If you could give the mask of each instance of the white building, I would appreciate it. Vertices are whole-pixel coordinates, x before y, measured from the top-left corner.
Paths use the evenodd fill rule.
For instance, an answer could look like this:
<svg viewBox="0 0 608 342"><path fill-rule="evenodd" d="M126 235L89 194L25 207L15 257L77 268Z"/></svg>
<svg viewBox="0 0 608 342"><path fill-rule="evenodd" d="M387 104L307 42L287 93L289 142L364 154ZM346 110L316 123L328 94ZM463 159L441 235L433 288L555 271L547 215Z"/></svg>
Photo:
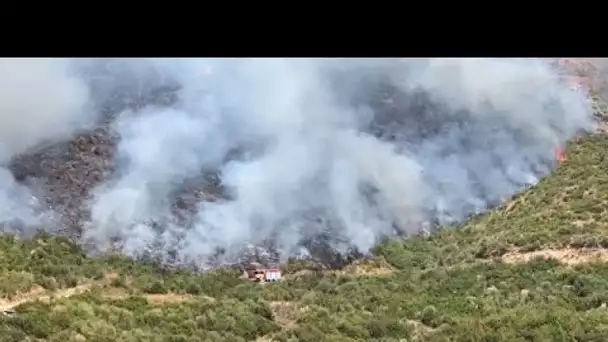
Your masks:
<svg viewBox="0 0 608 342"><path fill-rule="evenodd" d="M265 271L265 281L269 282L273 282L280 281L282 278L281 270L279 269L268 269L266 270Z"/></svg>

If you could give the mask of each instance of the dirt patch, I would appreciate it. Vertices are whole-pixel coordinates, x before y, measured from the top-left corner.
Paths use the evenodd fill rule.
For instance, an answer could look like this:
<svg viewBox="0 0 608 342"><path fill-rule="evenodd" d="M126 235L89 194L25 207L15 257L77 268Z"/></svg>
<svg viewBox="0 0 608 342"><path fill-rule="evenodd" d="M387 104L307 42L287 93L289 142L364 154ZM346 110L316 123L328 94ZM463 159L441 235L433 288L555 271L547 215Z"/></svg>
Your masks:
<svg viewBox="0 0 608 342"><path fill-rule="evenodd" d="M446 326L441 326L437 328L433 328L422 323L422 322L415 320L409 320L409 318L406 322L407 325L411 327L412 331L412 341L424 340L430 337L434 333L444 328Z"/></svg>
<svg viewBox="0 0 608 342"><path fill-rule="evenodd" d="M319 270L303 269L290 274L285 274L285 279L296 279L313 275L317 272L320 272L324 274L331 274L348 277L361 277L365 276L370 277L390 276L394 271L391 265L386 262L382 259L379 260L364 260L356 261L340 270Z"/></svg>
<svg viewBox="0 0 608 342"><path fill-rule="evenodd" d="M12 301L0 301L0 311L8 311L12 310L18 306L26 303L36 301L49 302L55 299L68 297L80 294L89 291L92 284L83 284L78 286L53 292L46 294L47 293L42 287L37 287L31 291L24 295L20 296L20 298Z"/></svg>
<svg viewBox="0 0 608 342"><path fill-rule="evenodd" d="M254 341L257 342L271 342L275 340L271 337L267 336L261 336L263 337L259 337Z"/></svg>
<svg viewBox="0 0 608 342"><path fill-rule="evenodd" d="M47 300L61 298L69 297L87 292L88 292L93 284L83 284L75 287L62 290L52 293L50 295L39 298L39 300Z"/></svg>
<svg viewBox="0 0 608 342"><path fill-rule="evenodd" d="M23 293L19 293L15 296L10 299L0 299L0 310L10 310L13 306L14 303L25 302L29 300L29 298L34 298L40 296L45 293L46 290L42 287L38 285L34 285L29 291Z"/></svg>
<svg viewBox="0 0 608 342"><path fill-rule="evenodd" d="M592 217L591 219L583 220L574 220L572 223L574 226L580 229L584 228L586 226L591 224L595 222L595 221Z"/></svg>
<svg viewBox="0 0 608 342"><path fill-rule="evenodd" d="M387 263L382 259L378 260L371 260L359 261L347 266L342 270L333 272L341 275L359 277L365 276L372 277L378 277L391 275L394 271L391 265Z"/></svg>
<svg viewBox="0 0 608 342"><path fill-rule="evenodd" d="M373 277L386 276L391 275L394 271L392 268L385 266L357 265L352 265L354 266L345 268L345 273L356 276L368 276Z"/></svg>
<svg viewBox="0 0 608 342"><path fill-rule="evenodd" d="M581 249L568 248L564 249L548 249L529 252L524 252L514 251L506 253L502 257L503 262L510 263L523 263L531 261L538 258L553 259L565 265L571 266L588 263L603 263L608 262L608 249Z"/></svg>
<svg viewBox="0 0 608 342"><path fill-rule="evenodd" d="M209 301L215 301L215 299L211 297L205 296L196 296L189 294L179 294L175 293L159 294L137 294L131 293L124 289L120 288L109 288L104 290L102 294L101 294L103 298L115 300L123 299L127 298L131 296L137 296L145 298L150 304L155 305L159 305L175 303L180 303L188 301L202 298Z"/></svg>
<svg viewBox="0 0 608 342"><path fill-rule="evenodd" d="M156 305L160 305L170 303L179 303L184 302L190 300L195 296L187 294L181 294L170 293L166 294L147 294L142 297L147 299L149 303Z"/></svg>
<svg viewBox="0 0 608 342"><path fill-rule="evenodd" d="M127 289L116 287L105 287L107 288L103 288L100 292L101 297L105 299L115 300L129 297L131 294Z"/></svg>
<svg viewBox="0 0 608 342"><path fill-rule="evenodd" d="M118 274L112 271L107 271L106 273L105 271L104 277L106 280L110 280L111 281L116 279L120 276Z"/></svg>
<svg viewBox="0 0 608 342"><path fill-rule="evenodd" d="M342 270L328 271L330 273L345 277L376 277L387 276L392 274L393 270L385 268L375 268L377 269L358 267L351 267L346 269L346 268Z"/></svg>
<svg viewBox="0 0 608 342"><path fill-rule="evenodd" d="M104 275L104 281L98 282L89 282L70 288L53 291L49 291L37 285L36 285L26 293L17 295L15 299L8 300L4 299L0 299L0 312L5 311L10 311L22 304L29 302L36 301L49 302L56 299L69 297L91 291L96 286L103 286L116 279L118 279L119 275L112 271L107 271ZM115 289L118 291L110 291L104 293L104 297L120 297L129 295L124 291L120 293L118 292L122 289Z"/></svg>

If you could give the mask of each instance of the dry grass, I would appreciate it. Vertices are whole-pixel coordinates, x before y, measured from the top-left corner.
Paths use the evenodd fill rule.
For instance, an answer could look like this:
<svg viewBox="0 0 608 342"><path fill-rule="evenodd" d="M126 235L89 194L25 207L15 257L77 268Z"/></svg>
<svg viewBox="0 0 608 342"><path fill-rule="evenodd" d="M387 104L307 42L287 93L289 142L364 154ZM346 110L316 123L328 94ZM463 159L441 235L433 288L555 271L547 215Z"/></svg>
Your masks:
<svg viewBox="0 0 608 342"><path fill-rule="evenodd" d="M389 276L394 272L394 268L382 258L381 257L373 259L356 261L340 270L328 270L322 271L322 273L331 274L350 278L355 277L378 277ZM314 274L315 271L308 269L302 269L290 274L285 274L285 279L294 280Z"/></svg>
<svg viewBox="0 0 608 342"><path fill-rule="evenodd" d="M112 299L123 299L135 294L124 288L110 286L111 282L119 277L117 273L110 271L105 272L103 280L95 282L91 281L74 287L53 291L49 291L40 286L35 285L28 292L16 295L14 299L9 300L5 299L0 299L0 311L9 311L25 303L35 301L50 302L57 299L70 297L84 293L92 290L98 291L103 298ZM141 296L145 298L153 305L161 305L169 303L180 303L188 300L192 300L195 296L188 294L165 293L167 294L142 294ZM204 296L204 298L213 301L213 298Z"/></svg>
<svg viewBox="0 0 608 342"><path fill-rule="evenodd" d="M106 271L104 274L104 278L107 280L111 281L116 279L120 276L115 272L111 271Z"/></svg>
<svg viewBox="0 0 608 342"><path fill-rule="evenodd" d="M275 317L275 321L283 328L293 328L298 317L300 311L297 304L292 302L282 301L274 301L270 303L270 307Z"/></svg>
<svg viewBox="0 0 608 342"><path fill-rule="evenodd" d="M406 320L406 324L412 328L412 332L411 341L424 341L428 339L435 333L441 330L443 327L441 326L437 328L432 328L417 320ZM403 340L406 341L408 340Z"/></svg>
<svg viewBox="0 0 608 342"><path fill-rule="evenodd" d="M340 270L333 270L323 271L324 274L332 274L345 277L377 277L390 276L394 272L393 268L389 266L371 267L368 265L350 265ZM302 277L309 276L315 272L308 270L301 270L291 274L285 275L285 279L296 280Z"/></svg>
<svg viewBox="0 0 608 342"><path fill-rule="evenodd" d="M13 309L22 304L35 301L50 302L56 299L70 297L76 295L81 294L90 290L92 284L84 284L74 287L51 292L47 291L42 287L36 286L29 292L20 296L16 300L0 302L0 311L8 311Z"/></svg>
<svg viewBox="0 0 608 342"><path fill-rule="evenodd" d="M181 294L169 293L167 294L148 294L144 296L148 301L150 303L156 305L162 305L168 303L179 303L191 300L194 296L186 294Z"/></svg>
<svg viewBox="0 0 608 342"><path fill-rule="evenodd" d="M523 252L513 251L503 255L502 260L507 263L525 263L540 258L549 259L553 259L565 265L571 266L590 263L608 263L608 249L596 249L584 248L580 249L570 248L565 248L563 249L546 249L529 252Z"/></svg>
<svg viewBox="0 0 608 342"><path fill-rule="evenodd" d="M43 295L47 291L39 285L34 285L30 290L24 293L18 293L14 298L10 300L4 299L0 299L0 311L10 310L17 306L21 304L37 298Z"/></svg>
<svg viewBox="0 0 608 342"><path fill-rule="evenodd" d="M382 262L360 262L349 265L342 270L336 272L342 275L348 276L361 277L363 276L368 277L377 277L388 276L392 274L395 270L388 263Z"/></svg>
<svg viewBox="0 0 608 342"><path fill-rule="evenodd" d="M151 305L161 305L186 302L199 299L203 299L211 302L215 301L215 298L207 296L197 296L189 294L172 293L158 294L153 294L137 293L131 292L123 288L111 287L107 287L102 290L100 294L102 298L113 300L125 299L133 296L144 297Z"/></svg>
<svg viewBox="0 0 608 342"><path fill-rule="evenodd" d="M132 294L127 290L128 289L117 287L104 287L98 292L100 296L104 298L113 300L118 299L122 299L126 298Z"/></svg>

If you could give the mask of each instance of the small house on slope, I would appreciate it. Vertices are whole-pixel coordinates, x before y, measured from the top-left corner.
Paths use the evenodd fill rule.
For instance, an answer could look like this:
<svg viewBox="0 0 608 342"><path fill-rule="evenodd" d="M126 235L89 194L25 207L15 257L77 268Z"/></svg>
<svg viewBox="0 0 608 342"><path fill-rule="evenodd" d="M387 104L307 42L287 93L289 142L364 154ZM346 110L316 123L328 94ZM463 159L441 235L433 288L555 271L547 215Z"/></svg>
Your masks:
<svg viewBox="0 0 608 342"><path fill-rule="evenodd" d="M282 273L279 267L267 267L262 265L258 263L250 263L245 269L244 274L249 280L262 283L269 282L274 282L282 280Z"/></svg>

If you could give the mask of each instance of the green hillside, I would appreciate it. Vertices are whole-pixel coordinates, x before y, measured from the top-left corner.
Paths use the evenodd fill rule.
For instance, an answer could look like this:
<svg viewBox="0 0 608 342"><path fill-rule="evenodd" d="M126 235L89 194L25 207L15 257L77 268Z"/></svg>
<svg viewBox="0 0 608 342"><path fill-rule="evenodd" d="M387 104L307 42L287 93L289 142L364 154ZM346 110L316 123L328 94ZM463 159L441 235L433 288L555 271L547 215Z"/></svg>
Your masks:
<svg viewBox="0 0 608 342"><path fill-rule="evenodd" d="M233 272L227 270L198 276L185 271L166 272L118 256L103 260L86 258L81 250L66 240L41 236L29 241L19 241L9 237L0 238L0 309L16 311L0 316L0 341L93 341L97 342L158 341L443 341L606 341L608 337L608 262L608 228L608 135L593 135L569 145L569 159L552 175L504 206L473 220L459 229L443 231L433 236L390 242L376 248L376 260L351 265L340 271L308 271L305 264L295 262L285 266L287 280L277 284L257 285L241 279Z"/></svg>

